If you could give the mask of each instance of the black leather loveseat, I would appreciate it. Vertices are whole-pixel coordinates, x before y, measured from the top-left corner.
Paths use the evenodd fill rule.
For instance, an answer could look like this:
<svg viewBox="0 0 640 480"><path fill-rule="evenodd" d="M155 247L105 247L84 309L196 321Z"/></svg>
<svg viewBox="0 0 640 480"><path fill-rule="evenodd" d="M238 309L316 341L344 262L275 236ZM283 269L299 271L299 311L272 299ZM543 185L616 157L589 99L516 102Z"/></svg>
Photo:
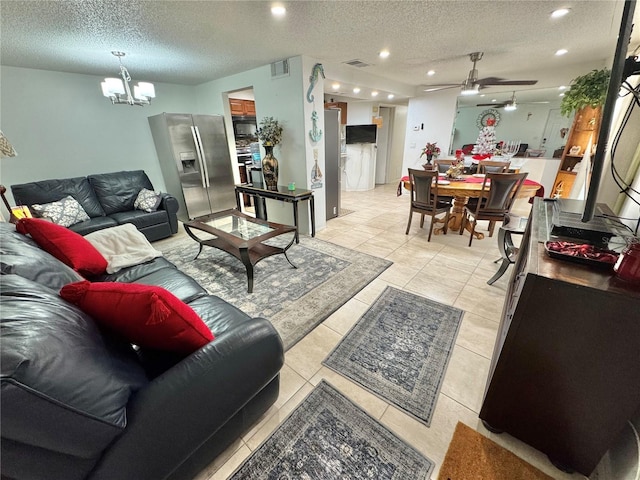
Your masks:
<svg viewBox="0 0 640 480"><path fill-rule="evenodd" d="M134 208L134 203L142 188L153 191L153 185L143 170L135 171L125 171L64 179L56 179L12 185L11 189L16 204L30 207L35 204L46 204L59 201L69 195L79 202L90 219L70 226L70 229L83 235L102 229L126 223L133 223L146 237L150 242L170 236L178 231L177 215L178 203L174 197L164 192L157 210L150 212Z"/></svg>
<svg viewBox="0 0 640 480"><path fill-rule="evenodd" d="M2 275L0 284L1 344L1 478L21 480L47 479L136 480L191 479L256 421L276 400L279 390L279 371L283 363L283 349L280 337L268 320L250 317L218 297L210 295L195 281L162 257L91 280L96 281L131 282L164 287L192 308L212 331L216 338L188 356L139 349L99 328L92 318L59 296L60 287L82 279L77 273L44 251L28 236L18 233L12 224L0 222Z"/></svg>

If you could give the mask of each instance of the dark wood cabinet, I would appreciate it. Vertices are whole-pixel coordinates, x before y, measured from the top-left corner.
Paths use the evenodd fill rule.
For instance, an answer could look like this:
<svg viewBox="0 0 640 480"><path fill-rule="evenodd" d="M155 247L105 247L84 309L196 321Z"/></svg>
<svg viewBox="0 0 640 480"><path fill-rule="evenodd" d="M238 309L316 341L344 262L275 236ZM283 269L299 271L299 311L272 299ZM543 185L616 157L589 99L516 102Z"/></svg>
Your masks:
<svg viewBox="0 0 640 480"><path fill-rule="evenodd" d="M504 431L547 454L552 461L588 476L640 405L640 288L617 279L612 271L551 258L547 254L544 247L550 203L536 200L507 293L480 418L493 429Z"/></svg>

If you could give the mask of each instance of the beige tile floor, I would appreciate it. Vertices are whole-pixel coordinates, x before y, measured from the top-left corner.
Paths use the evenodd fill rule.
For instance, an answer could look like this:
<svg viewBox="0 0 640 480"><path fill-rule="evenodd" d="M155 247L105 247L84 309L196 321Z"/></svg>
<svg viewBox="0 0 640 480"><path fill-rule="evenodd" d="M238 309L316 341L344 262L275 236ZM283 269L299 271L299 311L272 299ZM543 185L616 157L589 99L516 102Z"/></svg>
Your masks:
<svg viewBox="0 0 640 480"><path fill-rule="evenodd" d="M278 400L256 424L201 473L194 480L222 480L227 478L275 429L323 378L375 418L434 462L435 468L432 478L436 479L458 420L476 429L555 478L562 479L585 478L578 474L568 475L557 470L543 454L506 434L496 435L487 431L478 418L511 267L503 277L491 286L485 284L498 267L493 262L499 255L495 237L476 240L467 248L468 234L433 235L431 242L427 242L428 229L419 229L419 216L415 214L409 235L404 234L408 217L408 195L396 196L396 185L385 185L366 192L343 192L342 207L354 212L328 221L326 228L316 233L318 238L393 261L393 265L287 352L281 375L281 388ZM444 380L430 427L426 426L347 379L323 366L321 362L338 343L388 284L459 308L465 312ZM526 202L518 208L528 208Z"/></svg>

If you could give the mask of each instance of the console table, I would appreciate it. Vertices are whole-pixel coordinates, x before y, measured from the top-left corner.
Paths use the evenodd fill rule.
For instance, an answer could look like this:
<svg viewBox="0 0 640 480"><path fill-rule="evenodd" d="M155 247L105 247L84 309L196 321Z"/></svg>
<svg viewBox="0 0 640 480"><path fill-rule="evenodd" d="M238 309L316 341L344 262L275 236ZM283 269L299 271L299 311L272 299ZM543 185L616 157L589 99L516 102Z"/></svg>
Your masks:
<svg viewBox="0 0 640 480"><path fill-rule="evenodd" d="M549 257L544 246L547 237L550 203L536 199L526 229L507 293L491 365L485 397L479 416L492 431L504 431L547 454L553 463L563 469L572 469L588 477L640 405L640 288L616 278L611 269L605 270Z"/></svg>
<svg viewBox="0 0 640 480"><path fill-rule="evenodd" d="M293 207L294 225L296 227L295 240L299 244L298 202L308 200L310 209L311 221L311 236L315 238L315 208L313 191L304 189L288 190L288 186L278 186L278 190L269 190L251 185L247 184L235 185L235 191L237 206L237 210L241 210L240 194L247 194L255 197L261 199L262 212L259 211L257 200L256 203L256 215L263 220L268 220L265 199L272 199L284 202L292 203Z"/></svg>

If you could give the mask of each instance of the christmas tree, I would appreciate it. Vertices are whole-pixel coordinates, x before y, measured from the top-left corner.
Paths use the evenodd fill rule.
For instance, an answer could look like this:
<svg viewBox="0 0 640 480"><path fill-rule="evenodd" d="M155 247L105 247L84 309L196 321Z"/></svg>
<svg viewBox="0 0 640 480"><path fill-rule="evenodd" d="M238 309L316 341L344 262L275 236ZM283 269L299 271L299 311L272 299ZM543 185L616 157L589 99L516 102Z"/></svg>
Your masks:
<svg viewBox="0 0 640 480"><path fill-rule="evenodd" d="M494 121L493 119L488 119L486 126L481 129L479 133L473 153L478 154L491 154L494 152L496 140Z"/></svg>

